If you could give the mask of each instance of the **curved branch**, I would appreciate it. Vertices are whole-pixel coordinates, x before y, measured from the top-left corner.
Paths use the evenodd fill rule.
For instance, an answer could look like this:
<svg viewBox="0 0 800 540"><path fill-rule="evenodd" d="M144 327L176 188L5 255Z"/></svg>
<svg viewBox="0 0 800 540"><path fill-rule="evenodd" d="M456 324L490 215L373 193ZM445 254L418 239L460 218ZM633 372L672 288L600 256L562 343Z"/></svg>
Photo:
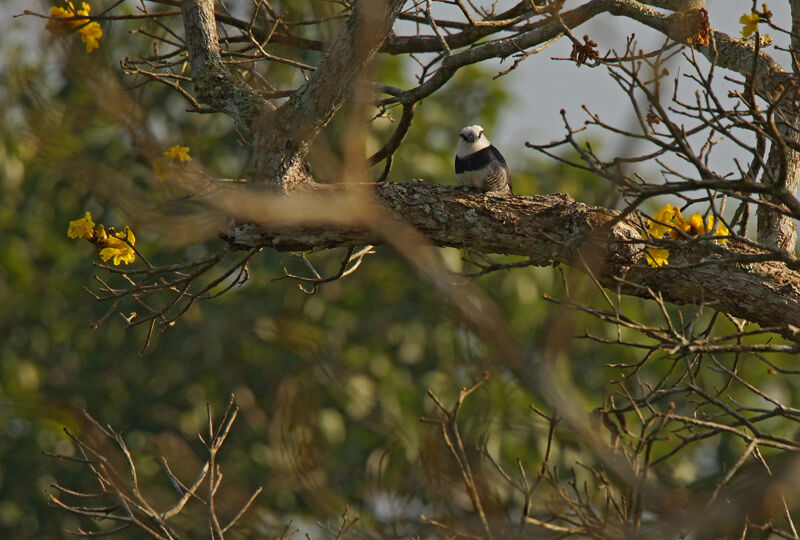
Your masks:
<svg viewBox="0 0 800 540"><path fill-rule="evenodd" d="M647 298L654 292L675 304L707 304L718 310L768 327L783 326L782 336L800 341L800 272L775 259L778 255L757 248L745 240L731 238L725 247L702 239L671 244L669 266L653 269L646 264L639 229L632 217L618 222L619 212L576 202L564 194L544 196L495 196L474 193L462 188L417 183L403 184L387 183L360 187L373 190L378 201L437 245L468 248L482 252L523 255L546 264L550 261L574 266L581 271L590 271L602 285L625 294ZM385 243L380 234L356 222L316 223L307 225L263 224L231 227L222 235L237 246L265 246L292 251ZM345 193L346 187L328 189L323 196L328 202ZM404 234L400 226L390 233Z"/></svg>
<svg viewBox="0 0 800 540"><path fill-rule="evenodd" d="M377 151L367 159L368 166L371 167L383 160L391 157L396 151L407 135L410 128L417 102L408 104L402 103L402 115L393 134L387 142Z"/></svg>

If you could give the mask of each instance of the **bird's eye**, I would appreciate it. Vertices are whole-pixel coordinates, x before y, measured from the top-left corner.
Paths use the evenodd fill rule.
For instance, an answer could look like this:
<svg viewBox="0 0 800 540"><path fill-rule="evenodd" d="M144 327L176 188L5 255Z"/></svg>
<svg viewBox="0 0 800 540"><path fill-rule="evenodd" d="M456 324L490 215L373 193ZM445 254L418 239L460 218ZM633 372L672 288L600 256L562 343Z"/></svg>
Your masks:
<svg viewBox="0 0 800 540"><path fill-rule="evenodd" d="M483 135L483 131L480 131L477 135L477 137L478 139L482 137Z"/></svg>

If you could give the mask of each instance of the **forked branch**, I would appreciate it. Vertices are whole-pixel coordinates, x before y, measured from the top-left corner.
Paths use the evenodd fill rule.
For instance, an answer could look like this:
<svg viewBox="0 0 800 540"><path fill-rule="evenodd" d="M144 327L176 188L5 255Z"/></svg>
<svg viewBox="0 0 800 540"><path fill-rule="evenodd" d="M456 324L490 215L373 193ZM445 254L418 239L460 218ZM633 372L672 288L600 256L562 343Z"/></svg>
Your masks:
<svg viewBox="0 0 800 540"><path fill-rule="evenodd" d="M55 483L48 496L53 505L80 517L87 517L101 523L107 521L120 524L108 529L95 530L82 528L72 531L74 535L87 537L104 536L133 527L151 537L166 540L176 540L182 536L169 522L181 513L193 499L204 505L213 539L223 540L227 532L232 529L251 506L261 489L257 489L239 510L223 525L215 505L222 476L215 457L227 438L239 410L232 395L222 417L216 424L208 405L208 434L199 437L205 445L209 456L191 485L187 486L173 473L163 456L161 460L166 474L179 497L175 505L160 511L144 492L134 460L121 434L108 425L104 426L84 411L84 415L90 424L103 438L111 441L123 458L126 470L118 470L114 464L119 460L103 447L88 443L87 439L65 430L75 447L78 456L48 453L52 457L85 464L99 485L99 491L91 492L70 489ZM207 487L207 495L202 495L199 491L204 483Z"/></svg>

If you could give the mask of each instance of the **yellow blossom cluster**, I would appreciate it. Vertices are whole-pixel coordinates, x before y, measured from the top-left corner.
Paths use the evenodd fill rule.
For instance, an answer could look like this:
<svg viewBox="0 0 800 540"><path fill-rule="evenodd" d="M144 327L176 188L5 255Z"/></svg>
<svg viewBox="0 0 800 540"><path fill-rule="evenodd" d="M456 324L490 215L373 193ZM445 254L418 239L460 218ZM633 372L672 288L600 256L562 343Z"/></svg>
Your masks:
<svg viewBox="0 0 800 540"><path fill-rule="evenodd" d="M747 38L757 31L757 25L761 22L768 22L772 15L771 10L770 12L765 3L763 7L762 11L754 10L750 13L743 13L738 22L743 25L742 28L741 34L743 38Z"/></svg>
<svg viewBox="0 0 800 540"><path fill-rule="evenodd" d="M46 29L55 35L63 36L73 31L76 31L85 45L87 52L91 52L99 47L99 41L103 35L102 29L98 23L94 21L89 22L87 19L77 19L74 17L88 17L91 8L87 3L83 2L80 8L76 9L72 1L66 1L67 7L50 7L50 19L46 25Z"/></svg>
<svg viewBox="0 0 800 540"><path fill-rule="evenodd" d="M133 231L126 225L122 231L116 231L112 228L107 229L101 224L94 224L91 213L87 211L84 217L70 222L67 233L68 237L74 239L85 238L95 245L99 256L105 262L111 260L115 266L121 263L129 264L135 260L136 254L133 248L136 241Z"/></svg>
<svg viewBox="0 0 800 540"><path fill-rule="evenodd" d="M683 216L679 208L668 204L657 212L653 219L649 220L647 234L649 238L660 240L676 240L683 234L690 236L701 236L728 237L729 231L723 222L719 222L715 228L715 220L713 215L707 216L705 223L700 213L694 213L687 221ZM668 264L669 249L649 246L646 249L646 259L648 264L653 267L659 267ZM727 238L720 238L716 240L722 244L727 243Z"/></svg>
<svg viewBox="0 0 800 540"><path fill-rule="evenodd" d="M170 168L182 166L189 163L192 159L189 155L190 148L177 145L171 147L160 156L153 159L151 163L156 179L163 180L168 173Z"/></svg>

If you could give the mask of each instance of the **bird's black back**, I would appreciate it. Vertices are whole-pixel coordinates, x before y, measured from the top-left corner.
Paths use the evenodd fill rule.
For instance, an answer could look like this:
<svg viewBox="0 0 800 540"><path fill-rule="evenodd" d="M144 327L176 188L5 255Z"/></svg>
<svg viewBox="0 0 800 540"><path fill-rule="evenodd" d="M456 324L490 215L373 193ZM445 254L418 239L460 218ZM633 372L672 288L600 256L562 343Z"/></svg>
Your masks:
<svg viewBox="0 0 800 540"><path fill-rule="evenodd" d="M501 153L492 144L490 146L461 158L456 155L455 162L455 169L457 174L469 171L478 170L487 166L491 161L495 160L499 162L504 169L508 170L506 162Z"/></svg>

